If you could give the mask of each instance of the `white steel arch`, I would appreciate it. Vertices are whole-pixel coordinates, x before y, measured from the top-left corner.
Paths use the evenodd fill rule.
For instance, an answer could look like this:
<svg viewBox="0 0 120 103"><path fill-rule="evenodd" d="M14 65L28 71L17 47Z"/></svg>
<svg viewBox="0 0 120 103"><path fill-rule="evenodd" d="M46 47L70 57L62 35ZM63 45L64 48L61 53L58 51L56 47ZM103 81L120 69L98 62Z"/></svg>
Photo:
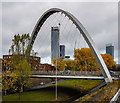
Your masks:
<svg viewBox="0 0 120 103"><path fill-rule="evenodd" d="M77 18L70 13L61 9L57 8L54 8L47 10L39 19L34 28L31 36L30 41L27 47L26 53L27 53L29 54L36 38L39 31L43 24L49 16L57 12L59 12L64 13L68 18L69 16L69 18L76 26L79 30L82 35L89 46L92 52L95 57L101 71L103 75L106 82L107 83L113 82L112 81L112 79L110 74L105 63L104 62L104 61L97 49L96 49L94 41L92 39L87 31Z"/></svg>

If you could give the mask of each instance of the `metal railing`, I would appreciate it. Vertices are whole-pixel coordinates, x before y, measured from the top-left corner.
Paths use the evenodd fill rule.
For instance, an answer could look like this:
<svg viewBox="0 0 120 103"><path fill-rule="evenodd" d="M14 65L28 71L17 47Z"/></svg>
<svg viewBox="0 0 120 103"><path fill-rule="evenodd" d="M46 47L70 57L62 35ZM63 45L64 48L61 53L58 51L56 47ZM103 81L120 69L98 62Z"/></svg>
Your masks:
<svg viewBox="0 0 120 103"><path fill-rule="evenodd" d="M57 75L68 75L72 76L75 75L76 76L83 75L88 76L86 75L91 76L101 76L102 75L100 71L71 71L67 73L65 73L62 71L57 71ZM32 71L32 74L36 74L45 75L56 75L56 71Z"/></svg>
<svg viewBox="0 0 120 103"><path fill-rule="evenodd" d="M115 103L120 95L120 88L115 95L111 100L109 103Z"/></svg>

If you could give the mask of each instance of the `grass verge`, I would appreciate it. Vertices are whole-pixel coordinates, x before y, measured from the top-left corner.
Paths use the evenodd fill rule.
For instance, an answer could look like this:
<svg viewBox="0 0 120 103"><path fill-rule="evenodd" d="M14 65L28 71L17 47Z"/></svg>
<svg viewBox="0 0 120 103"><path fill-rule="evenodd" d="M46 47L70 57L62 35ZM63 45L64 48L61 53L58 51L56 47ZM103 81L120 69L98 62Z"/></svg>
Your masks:
<svg viewBox="0 0 120 103"><path fill-rule="evenodd" d="M77 94L78 92L78 94L82 92L80 91L84 92L89 91L89 90L103 82L103 80L84 80L76 79L72 79L70 80L69 80L58 83L58 101L62 101L66 100L71 97ZM51 86L37 90L25 92L23 92L20 98L20 101L55 101L55 85L53 85ZM3 101L19 101L19 95L17 92L16 94L6 95L8 96L3 96Z"/></svg>
<svg viewBox="0 0 120 103"><path fill-rule="evenodd" d="M92 102L91 101L103 103L109 103L109 102L115 94L116 93L118 89L118 85L119 81L118 80L114 80L113 82L100 89L99 89L94 92L90 93L90 94L80 98L79 101L80 103L84 103L84 102L88 101Z"/></svg>

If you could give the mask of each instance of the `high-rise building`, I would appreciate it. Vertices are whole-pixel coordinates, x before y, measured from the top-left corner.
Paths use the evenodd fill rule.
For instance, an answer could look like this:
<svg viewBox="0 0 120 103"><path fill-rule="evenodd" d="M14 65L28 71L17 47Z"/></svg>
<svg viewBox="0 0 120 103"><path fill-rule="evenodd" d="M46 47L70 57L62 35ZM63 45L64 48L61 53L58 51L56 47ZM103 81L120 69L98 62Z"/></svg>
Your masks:
<svg viewBox="0 0 120 103"><path fill-rule="evenodd" d="M60 56L63 60L65 57L65 45L60 45Z"/></svg>
<svg viewBox="0 0 120 103"><path fill-rule="evenodd" d="M59 28L57 27L52 27L51 30L51 62L53 58L57 58L60 57L60 52L59 39Z"/></svg>
<svg viewBox="0 0 120 103"><path fill-rule="evenodd" d="M114 46L111 45L113 44L106 44L106 53L109 54L114 58Z"/></svg>

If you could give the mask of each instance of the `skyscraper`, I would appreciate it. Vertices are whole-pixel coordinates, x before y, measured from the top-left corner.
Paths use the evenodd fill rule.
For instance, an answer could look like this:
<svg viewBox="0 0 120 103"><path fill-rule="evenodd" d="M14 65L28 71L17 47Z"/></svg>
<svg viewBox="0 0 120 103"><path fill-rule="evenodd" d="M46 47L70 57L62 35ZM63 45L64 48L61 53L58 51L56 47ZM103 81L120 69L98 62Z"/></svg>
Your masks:
<svg viewBox="0 0 120 103"><path fill-rule="evenodd" d="M106 44L106 53L109 54L114 58L114 46L111 45L113 44Z"/></svg>
<svg viewBox="0 0 120 103"><path fill-rule="evenodd" d="M51 62L53 58L57 58L60 57L60 52L59 39L59 28L57 27L51 27Z"/></svg>
<svg viewBox="0 0 120 103"><path fill-rule="evenodd" d="M65 57L65 45L60 45L60 56L63 60Z"/></svg>

